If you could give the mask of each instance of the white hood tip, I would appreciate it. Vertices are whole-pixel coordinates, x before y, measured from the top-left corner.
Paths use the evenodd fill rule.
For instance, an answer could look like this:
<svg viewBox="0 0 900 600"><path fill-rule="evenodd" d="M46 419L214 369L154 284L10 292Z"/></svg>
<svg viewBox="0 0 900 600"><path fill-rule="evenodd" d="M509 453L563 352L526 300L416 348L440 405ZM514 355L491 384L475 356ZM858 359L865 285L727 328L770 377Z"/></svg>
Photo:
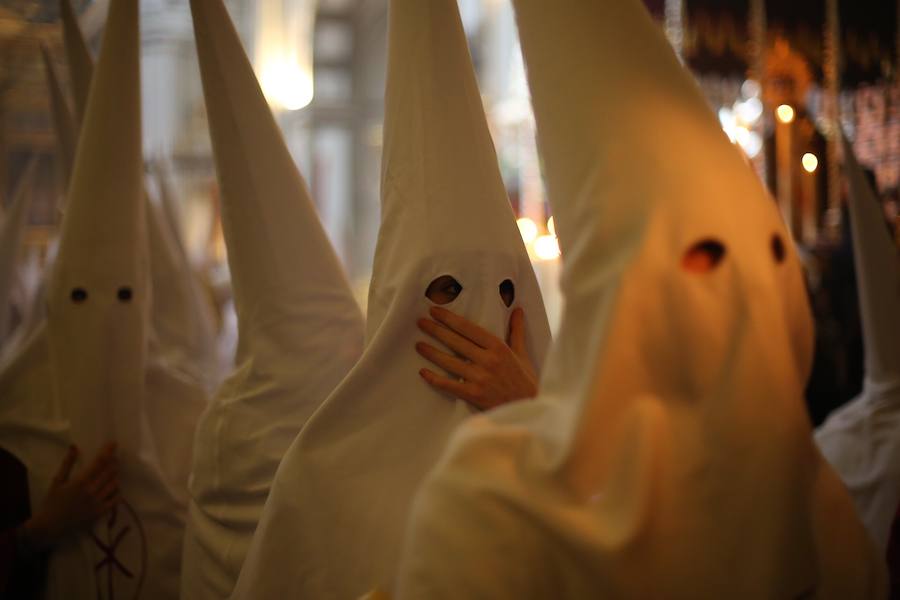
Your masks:
<svg viewBox="0 0 900 600"><path fill-rule="evenodd" d="M251 354L276 344L283 355L292 355L303 349L302 340L279 332L282 323L305 320L301 306L309 302L312 294L320 294L320 300L334 303L334 314L341 320L362 321L341 265L322 227L305 183L285 143L224 4L219 0L191 0L191 9L221 199L223 223L239 325L238 363Z"/></svg>
<svg viewBox="0 0 900 600"><path fill-rule="evenodd" d="M111 0L99 63L90 85L87 107L82 123L61 230L59 248L48 283L48 321L60 395L71 395L71 417L89 430L93 427L89 422L104 413L108 419L110 398L96 398L94 385L101 385L96 363L89 366L91 352L113 353L121 372L110 366L106 376L133 387L115 392L116 383L100 396L123 394L139 400L146 339L145 329L149 300L142 161L138 8L137 0ZM136 429L119 440L123 448L130 443L139 444L140 435ZM74 395L65 386L84 387ZM102 324L119 323L111 330Z"/></svg>
<svg viewBox="0 0 900 600"><path fill-rule="evenodd" d="M877 387L890 387L900 399L900 257L896 246L891 238L876 194L865 177L846 135L842 136L846 173L850 192L848 200L856 269L860 311L864 329L864 342L867 385Z"/></svg>

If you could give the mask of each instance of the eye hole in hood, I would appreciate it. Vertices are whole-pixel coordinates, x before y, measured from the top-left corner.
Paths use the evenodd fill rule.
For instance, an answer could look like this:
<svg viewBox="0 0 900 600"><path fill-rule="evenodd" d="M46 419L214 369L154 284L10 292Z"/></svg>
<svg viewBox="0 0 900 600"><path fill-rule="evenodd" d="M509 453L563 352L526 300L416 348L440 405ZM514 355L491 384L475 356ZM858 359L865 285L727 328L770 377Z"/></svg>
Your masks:
<svg viewBox="0 0 900 600"><path fill-rule="evenodd" d="M786 257L786 250L784 242L779 234L775 233L772 237L771 242L771 250L774 258L777 263L783 263Z"/></svg>
<svg viewBox="0 0 900 600"><path fill-rule="evenodd" d="M499 286L499 293L506 307L510 307L515 299L515 286L511 279L505 279Z"/></svg>
<svg viewBox="0 0 900 600"><path fill-rule="evenodd" d="M463 290L462 286L452 275L443 275L436 278L430 283L425 292L425 296L434 303L440 305L448 304L454 301Z"/></svg>
<svg viewBox="0 0 900 600"><path fill-rule="evenodd" d="M73 303L78 304L82 303L87 300L88 295L86 290L80 287L75 287L77 288L73 288L70 294L70 298Z"/></svg>
<svg viewBox="0 0 900 600"><path fill-rule="evenodd" d="M724 258L726 254L726 247L719 241L711 238L707 238L693 244L685 253L682 259L682 268L688 272L700 274L710 272L716 268Z"/></svg>
<svg viewBox="0 0 900 600"><path fill-rule="evenodd" d="M126 303L131 301L133 294L131 288L127 286L123 286L118 289L117 293L117 297L120 302Z"/></svg>

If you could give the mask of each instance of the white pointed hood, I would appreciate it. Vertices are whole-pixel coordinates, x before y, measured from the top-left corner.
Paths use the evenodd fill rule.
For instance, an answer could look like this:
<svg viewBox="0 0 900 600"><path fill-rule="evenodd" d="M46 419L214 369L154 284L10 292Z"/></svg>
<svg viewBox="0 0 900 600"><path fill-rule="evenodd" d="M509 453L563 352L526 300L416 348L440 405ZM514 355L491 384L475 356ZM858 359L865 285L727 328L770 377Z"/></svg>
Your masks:
<svg viewBox="0 0 900 600"><path fill-rule="evenodd" d="M881 549L886 550L900 501L900 257L890 236L876 195L869 185L849 143L844 137L845 170L849 185L849 207L865 353L865 370L864 387L860 395L833 413L815 434L823 453L838 472L849 489L861 517Z"/></svg>
<svg viewBox="0 0 900 600"><path fill-rule="evenodd" d="M551 202L564 256L562 282L567 307L536 403L513 405L467 423L419 495L404 554L399 598L480 597L754 598L798 597L813 590L825 597L866 597L878 568L846 496L812 445L802 394L811 361L812 327L799 265L773 201L722 132L703 97L640 0L516 0L515 5Z"/></svg>
<svg viewBox="0 0 900 600"><path fill-rule="evenodd" d="M74 438L89 457L107 440L121 436L121 450L127 454L137 454L141 446L141 431L133 403L141 403L146 339L146 319L149 303L142 193L142 168L140 120L140 77L138 59L136 0L119 0L111 4L100 65L91 91L80 137L61 230L58 253L50 275L48 290L48 319L57 397L64 398Z"/></svg>
<svg viewBox="0 0 900 600"><path fill-rule="evenodd" d="M196 423L207 402L208 390L211 386L214 350L213 339L193 334L203 330L208 314L200 312L203 307L193 302L193 276L188 266L181 261L177 250L161 220L161 216L149 200L142 180L141 194L144 205L143 222L146 240L140 242L139 249L150 279L150 321L145 324L146 354L143 370L145 397L149 399L146 415L159 463L172 486L172 491L183 499L186 495L186 486L192 452L192 441ZM77 106L87 106L87 97L79 96L90 89L95 64L80 30L73 19L67 18L64 22L72 81ZM64 122L75 122L64 114L65 105L60 104L60 119Z"/></svg>
<svg viewBox="0 0 900 600"><path fill-rule="evenodd" d="M849 209L862 322L864 331L866 386L872 388L885 388L882 393L885 397L890 396L895 404L900 404L900 263L897 248L889 234L878 197L867 181L850 144L844 136L844 151L846 176L849 183Z"/></svg>
<svg viewBox="0 0 900 600"><path fill-rule="evenodd" d="M28 213L31 204L37 160L32 157L21 176L12 198L12 204L0 226L0 350L4 347L11 334L12 299L14 288L18 282L19 270L19 260Z"/></svg>
<svg viewBox="0 0 900 600"><path fill-rule="evenodd" d="M222 0L191 0L191 8L211 138L219 184L224 232L239 327L239 338L234 371L222 385L198 425L191 488L191 519L185 547L183 595L193 598L224 598L231 592L279 462L304 423L356 361L362 349L363 322L346 277L317 216L306 187L264 97Z"/></svg>
<svg viewBox="0 0 900 600"><path fill-rule="evenodd" d="M183 369L188 378L208 388L213 380L215 348L208 309L197 298L196 283L189 264L182 258L181 253L160 214L148 204L146 221L150 254L149 268L152 285L152 340L159 343L151 348L155 358L168 360L169 368ZM60 0L65 43L76 104L79 110L87 104L87 94L94 68L94 62L75 18L69 0ZM71 122L63 113L64 105L60 104L60 121ZM172 398L172 402L180 402L181 398Z"/></svg>
<svg viewBox="0 0 900 600"><path fill-rule="evenodd" d="M81 124L86 108L94 65L92 56L82 32L76 15L70 0L59 0L59 4L65 49L68 62L70 78L72 83L75 107L76 123Z"/></svg>
<svg viewBox="0 0 900 600"><path fill-rule="evenodd" d="M432 390L417 374L427 363L415 353L414 344L426 337L416 328L416 319L428 316L427 286L437 277L450 274L462 285L462 292L448 307L504 339L514 306L524 306L528 326L527 339L533 362L540 368L550 337L542 299L501 179L455 0L394 0L389 9L389 48L382 170L382 217L369 296L366 351L352 371L310 420L282 462L233 598L354 598L375 587L389 584L399 552L403 527L414 490L438 456L453 429L472 412L466 403ZM505 307L498 288L505 279L514 281L516 297L513 307Z"/></svg>
<svg viewBox="0 0 900 600"><path fill-rule="evenodd" d="M53 60L47 47L42 43L41 51L50 98L53 122L57 138L57 144L63 175L63 191L67 190L71 177L71 171L74 161L77 142L77 126L65 96L62 90Z"/></svg>

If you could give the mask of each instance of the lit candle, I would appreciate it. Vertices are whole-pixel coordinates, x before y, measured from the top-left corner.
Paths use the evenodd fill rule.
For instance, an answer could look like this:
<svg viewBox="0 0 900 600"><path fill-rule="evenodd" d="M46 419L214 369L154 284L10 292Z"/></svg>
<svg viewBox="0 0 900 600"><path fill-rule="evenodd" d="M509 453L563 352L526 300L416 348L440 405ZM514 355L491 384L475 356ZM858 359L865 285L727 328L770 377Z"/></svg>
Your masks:
<svg viewBox="0 0 900 600"><path fill-rule="evenodd" d="M801 236L804 243L810 246L815 244L818 235L817 220L818 207L817 180L818 159L813 153L807 153L802 156L801 162L803 169L803 173L801 181L803 202Z"/></svg>

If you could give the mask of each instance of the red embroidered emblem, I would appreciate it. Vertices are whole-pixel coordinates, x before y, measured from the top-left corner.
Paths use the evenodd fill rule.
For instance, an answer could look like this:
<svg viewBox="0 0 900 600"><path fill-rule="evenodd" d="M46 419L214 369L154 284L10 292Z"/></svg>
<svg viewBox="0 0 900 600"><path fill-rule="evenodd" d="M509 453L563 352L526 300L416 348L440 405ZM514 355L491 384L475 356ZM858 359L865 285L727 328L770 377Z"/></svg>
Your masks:
<svg viewBox="0 0 900 600"><path fill-rule="evenodd" d="M100 555L100 559L94 564L97 600L134 600L139 598L143 584L147 559L147 547L145 533L138 515L127 502L122 501L110 511L109 515L99 521L90 535Z"/></svg>

